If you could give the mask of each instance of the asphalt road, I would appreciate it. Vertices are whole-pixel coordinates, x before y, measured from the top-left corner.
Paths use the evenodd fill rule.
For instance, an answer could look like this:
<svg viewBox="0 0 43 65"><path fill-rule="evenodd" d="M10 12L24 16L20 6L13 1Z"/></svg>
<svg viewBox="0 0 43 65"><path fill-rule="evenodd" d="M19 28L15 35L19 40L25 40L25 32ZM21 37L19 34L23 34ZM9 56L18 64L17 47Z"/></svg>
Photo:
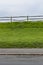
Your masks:
<svg viewBox="0 0 43 65"><path fill-rule="evenodd" d="M32 56L33 55L29 56L31 55L27 56L21 56L23 55L16 56L12 55L14 56L8 55L0 55L0 65L43 65L43 56L34 56L36 55Z"/></svg>

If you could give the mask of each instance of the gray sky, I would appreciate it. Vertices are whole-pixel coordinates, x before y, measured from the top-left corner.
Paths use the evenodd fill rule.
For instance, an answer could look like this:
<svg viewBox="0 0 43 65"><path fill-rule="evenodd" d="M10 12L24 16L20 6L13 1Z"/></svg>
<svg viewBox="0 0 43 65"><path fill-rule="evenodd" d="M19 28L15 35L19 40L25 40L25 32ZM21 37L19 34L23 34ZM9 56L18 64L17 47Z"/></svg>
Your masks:
<svg viewBox="0 0 43 65"><path fill-rule="evenodd" d="M21 15L43 15L43 0L0 0L0 16L15 16L18 15L16 16Z"/></svg>

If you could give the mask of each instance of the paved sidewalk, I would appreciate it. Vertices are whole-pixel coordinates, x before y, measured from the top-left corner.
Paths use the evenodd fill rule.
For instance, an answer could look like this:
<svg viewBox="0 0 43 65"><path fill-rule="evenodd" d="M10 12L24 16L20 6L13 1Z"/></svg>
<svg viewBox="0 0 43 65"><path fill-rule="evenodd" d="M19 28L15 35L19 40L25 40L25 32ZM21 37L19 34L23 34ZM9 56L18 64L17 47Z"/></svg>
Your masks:
<svg viewBox="0 0 43 65"><path fill-rule="evenodd" d="M0 49L0 55L43 55L43 49L16 49L13 48L9 49Z"/></svg>

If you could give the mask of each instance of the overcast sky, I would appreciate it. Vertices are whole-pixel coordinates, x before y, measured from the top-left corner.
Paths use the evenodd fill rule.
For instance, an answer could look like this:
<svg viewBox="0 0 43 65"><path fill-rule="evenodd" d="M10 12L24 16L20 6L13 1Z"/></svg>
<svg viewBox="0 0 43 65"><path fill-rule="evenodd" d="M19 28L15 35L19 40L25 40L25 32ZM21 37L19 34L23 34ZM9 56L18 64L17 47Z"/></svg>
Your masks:
<svg viewBox="0 0 43 65"><path fill-rule="evenodd" d="M43 15L43 0L0 0L0 16L12 16L25 15Z"/></svg>

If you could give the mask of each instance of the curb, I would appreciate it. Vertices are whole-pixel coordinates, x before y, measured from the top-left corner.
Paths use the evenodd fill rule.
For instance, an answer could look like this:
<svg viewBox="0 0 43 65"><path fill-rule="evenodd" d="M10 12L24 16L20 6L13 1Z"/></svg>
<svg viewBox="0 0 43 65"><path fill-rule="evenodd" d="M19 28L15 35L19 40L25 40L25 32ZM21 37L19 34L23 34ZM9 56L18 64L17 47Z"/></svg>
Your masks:
<svg viewBox="0 0 43 65"><path fill-rule="evenodd" d="M16 49L12 48L14 49L11 48L9 49L0 49L0 55L43 55L43 49Z"/></svg>

